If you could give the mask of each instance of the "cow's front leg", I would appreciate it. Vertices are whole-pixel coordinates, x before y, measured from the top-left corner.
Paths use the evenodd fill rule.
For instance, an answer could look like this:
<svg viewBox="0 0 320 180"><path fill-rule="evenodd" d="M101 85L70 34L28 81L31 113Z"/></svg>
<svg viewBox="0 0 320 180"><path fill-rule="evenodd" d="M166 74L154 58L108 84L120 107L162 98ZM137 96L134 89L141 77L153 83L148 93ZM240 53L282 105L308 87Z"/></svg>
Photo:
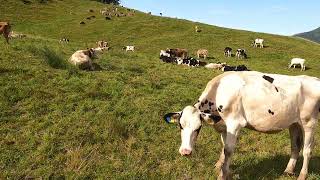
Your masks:
<svg viewBox="0 0 320 180"><path fill-rule="evenodd" d="M240 124L237 123L237 121L228 121L226 122L227 130L226 139L224 147L224 159L220 172L218 179L220 180L224 180L231 179L231 174L229 168L230 163L231 161L231 157L234 151L238 135L241 127Z"/></svg>
<svg viewBox="0 0 320 180"><path fill-rule="evenodd" d="M294 171L299 154L303 144L303 133L301 127L298 123L293 123L289 128L291 143L291 156L286 168L284 172L284 174L286 174L290 176L294 175Z"/></svg>
<svg viewBox="0 0 320 180"><path fill-rule="evenodd" d="M226 132L222 132L221 135L222 146L222 150L220 154L219 160L216 162L215 167L216 171L219 173L223 164L224 160L225 160L224 149L226 138L227 133Z"/></svg>
<svg viewBox="0 0 320 180"><path fill-rule="evenodd" d="M299 175L298 180L304 180L307 178L309 161L310 161L312 150L314 146L314 138L315 130L317 123L317 119L315 118L311 118L308 122L304 123L303 124L304 138L303 157L303 165Z"/></svg>

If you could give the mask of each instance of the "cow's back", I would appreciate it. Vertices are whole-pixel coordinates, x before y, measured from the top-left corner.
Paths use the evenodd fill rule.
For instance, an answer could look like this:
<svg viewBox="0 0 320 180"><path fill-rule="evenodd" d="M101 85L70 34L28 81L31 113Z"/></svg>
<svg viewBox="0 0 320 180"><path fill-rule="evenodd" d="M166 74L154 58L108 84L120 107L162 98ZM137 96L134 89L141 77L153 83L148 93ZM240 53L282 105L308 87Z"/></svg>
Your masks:
<svg viewBox="0 0 320 180"><path fill-rule="evenodd" d="M303 106L305 97L309 95L303 91L303 79L299 77L270 74L266 74L258 72L233 72L221 78L216 91L216 99L215 97L216 106L220 114L223 119L234 118L239 120L243 126L248 126L259 131L266 132L278 131L288 127L292 123L300 121L302 112L305 106Z"/></svg>

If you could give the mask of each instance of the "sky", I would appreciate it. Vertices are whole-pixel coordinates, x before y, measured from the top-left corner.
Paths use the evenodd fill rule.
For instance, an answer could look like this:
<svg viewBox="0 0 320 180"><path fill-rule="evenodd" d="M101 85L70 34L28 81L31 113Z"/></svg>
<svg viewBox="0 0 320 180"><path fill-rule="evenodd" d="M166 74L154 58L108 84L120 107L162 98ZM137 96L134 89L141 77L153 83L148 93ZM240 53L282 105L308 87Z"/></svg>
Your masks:
<svg viewBox="0 0 320 180"><path fill-rule="evenodd" d="M152 14L157 15L161 12L164 16L181 18L204 23L223 27L275 34L286 35L290 36L291 35L316 29L320 26L320 0L239 0L186 0L121 0L121 4L126 7L136 9L145 12L152 12Z"/></svg>

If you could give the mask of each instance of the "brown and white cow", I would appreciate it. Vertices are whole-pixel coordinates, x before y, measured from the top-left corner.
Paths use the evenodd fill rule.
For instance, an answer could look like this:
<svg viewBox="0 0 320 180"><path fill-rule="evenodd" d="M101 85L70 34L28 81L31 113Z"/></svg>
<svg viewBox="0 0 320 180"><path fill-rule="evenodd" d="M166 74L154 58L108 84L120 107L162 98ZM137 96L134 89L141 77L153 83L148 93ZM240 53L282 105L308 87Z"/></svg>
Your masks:
<svg viewBox="0 0 320 180"><path fill-rule="evenodd" d="M9 22L0 22L0 35L3 34L4 38L5 38L7 43L9 43L9 35L11 31L11 24L10 26Z"/></svg>
<svg viewBox="0 0 320 180"><path fill-rule="evenodd" d="M93 58L95 58L97 54L97 53L101 53L104 49L99 47L97 48L92 48L85 50L79 50L74 53L69 59L69 62L74 65L79 67L81 69L85 69L94 70L92 62Z"/></svg>
<svg viewBox="0 0 320 180"><path fill-rule="evenodd" d="M275 74L269 74L253 71L245 71L243 72L227 72L216 77L209 82L195 105L184 107L183 111L172 113L168 113L164 117L167 122L176 122L180 125L182 142L179 151L181 155L190 155L193 149L196 140L203 122L206 122L213 125L217 131L221 133L222 144L224 145L219 160L216 165L220 172L218 179L229 179L230 172L229 167L230 163L230 159L235 149L237 139L241 129L245 127L259 132L270 133L275 133L285 129L289 129L291 141L291 157L284 172L293 175L299 153L303 148L303 165L298 178L300 180L306 179L308 172L308 166L314 144L314 139L315 131L318 121L318 116L320 104L320 79L308 76L290 76Z"/></svg>
<svg viewBox="0 0 320 180"><path fill-rule="evenodd" d="M187 49L183 49L179 48L171 49L167 48L166 51L168 53L169 53L171 57L179 57L183 59L189 58L188 57L188 51Z"/></svg>
<svg viewBox="0 0 320 180"><path fill-rule="evenodd" d="M208 56L208 50L204 49L199 49L197 52L197 56L198 58L203 57L205 60Z"/></svg>

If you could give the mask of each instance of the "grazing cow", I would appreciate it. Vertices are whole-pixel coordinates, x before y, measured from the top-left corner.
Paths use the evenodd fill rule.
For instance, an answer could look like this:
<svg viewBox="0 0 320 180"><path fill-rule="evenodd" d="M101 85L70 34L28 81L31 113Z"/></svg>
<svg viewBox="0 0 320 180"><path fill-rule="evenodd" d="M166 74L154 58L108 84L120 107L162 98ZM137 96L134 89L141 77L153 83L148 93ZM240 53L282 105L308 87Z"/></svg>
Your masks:
<svg viewBox="0 0 320 180"><path fill-rule="evenodd" d="M236 56L238 59L247 59L247 57L246 50L244 49L237 49Z"/></svg>
<svg viewBox="0 0 320 180"><path fill-rule="evenodd" d="M170 54L168 53L164 50L160 50L160 57L163 56L170 57Z"/></svg>
<svg viewBox="0 0 320 180"><path fill-rule="evenodd" d="M223 63L217 62L219 63L210 63L204 66L209 69L216 69L220 70L227 65L226 64L225 62Z"/></svg>
<svg viewBox="0 0 320 180"><path fill-rule="evenodd" d="M228 47L227 46L224 50L224 55L227 57L231 57L232 55L232 48Z"/></svg>
<svg viewBox="0 0 320 180"><path fill-rule="evenodd" d="M305 71L305 59L297 58L293 58L291 61L290 65L289 65L288 69L292 67L292 65L293 65L295 69L296 65L300 65L301 69L301 71Z"/></svg>
<svg viewBox="0 0 320 180"><path fill-rule="evenodd" d="M67 38L62 38L58 41L61 43L69 43L69 39Z"/></svg>
<svg viewBox="0 0 320 180"><path fill-rule="evenodd" d="M9 44L9 35L11 31L11 24L10 26L9 22L0 22L0 35L3 34L4 38L5 38L7 43Z"/></svg>
<svg viewBox="0 0 320 180"><path fill-rule="evenodd" d="M208 54L208 50L204 49L200 49L197 51L197 55L199 59L200 57L200 56L204 58L205 60L207 58Z"/></svg>
<svg viewBox="0 0 320 180"><path fill-rule="evenodd" d="M191 154L203 123L205 122L212 126L220 133L223 146L221 154L216 166L219 171L219 175L218 179L230 179L230 173L229 167L231 163L231 156L233 155L238 137L242 128L246 128L260 132L267 133L274 133L279 132L285 129L289 129L291 141L291 157L284 172L288 174L293 174L300 150L303 149L303 164L299 175L298 180L305 180L308 173L308 166L314 144L315 130L317 126L320 103L320 79L308 76L290 76L275 74L268 74L252 71L246 72L232 72L224 73L216 77L209 82L195 105L191 106L187 106L180 112L169 113L164 116L165 121L169 123L178 123L181 130L181 144L179 151L181 155L189 155Z"/></svg>
<svg viewBox="0 0 320 180"><path fill-rule="evenodd" d="M182 59L186 59L188 56L188 51L185 49L176 48L174 49L168 49L167 47L166 52L170 54L170 56L175 57L181 57Z"/></svg>
<svg viewBox="0 0 320 180"><path fill-rule="evenodd" d="M135 48L135 46L126 46L122 48L125 50L126 50L126 52L130 51L134 52Z"/></svg>
<svg viewBox="0 0 320 180"><path fill-rule="evenodd" d="M96 57L97 53L101 52L105 49L101 48L89 48L91 49L83 50L79 50L74 53L69 59L69 62L72 64L77 66L81 69L85 69L94 70L92 63L92 59Z"/></svg>
<svg viewBox="0 0 320 180"><path fill-rule="evenodd" d="M198 32L196 33L201 32L201 29L197 26L195 26L195 32Z"/></svg>
<svg viewBox="0 0 320 180"><path fill-rule="evenodd" d="M250 71L245 65L231 66L226 65L221 69L223 72L228 71Z"/></svg>
<svg viewBox="0 0 320 180"><path fill-rule="evenodd" d="M95 43L99 46L97 47L104 48L108 47L108 43L109 42L105 41L102 40Z"/></svg>
<svg viewBox="0 0 320 180"><path fill-rule="evenodd" d="M263 45L264 39L255 39L252 44L254 48L255 47L259 47L258 46L261 48L262 48L265 46Z"/></svg>

